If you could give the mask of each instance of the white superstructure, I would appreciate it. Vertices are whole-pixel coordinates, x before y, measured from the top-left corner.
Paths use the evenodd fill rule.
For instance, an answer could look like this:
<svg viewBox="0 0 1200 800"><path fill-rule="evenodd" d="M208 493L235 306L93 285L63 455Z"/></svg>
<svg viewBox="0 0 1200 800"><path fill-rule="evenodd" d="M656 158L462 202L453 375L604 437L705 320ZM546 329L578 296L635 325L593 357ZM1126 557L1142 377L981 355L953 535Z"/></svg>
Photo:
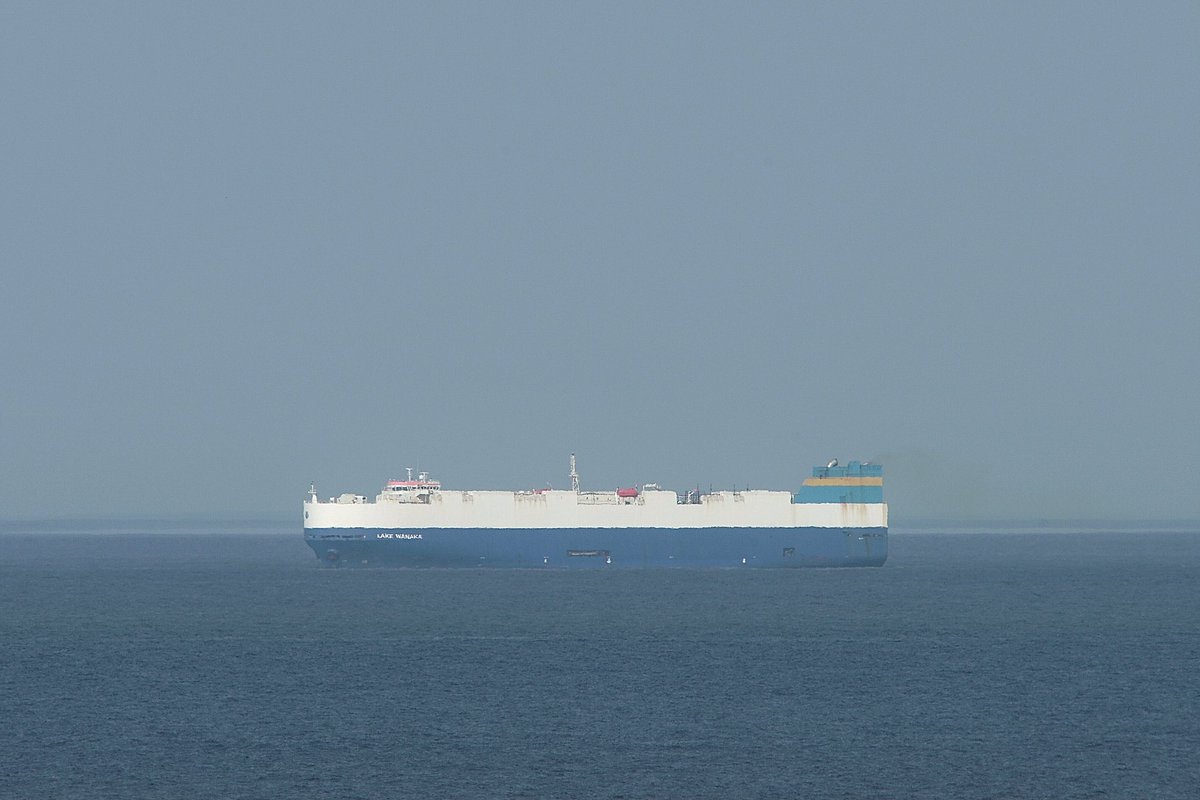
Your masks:
<svg viewBox="0 0 1200 800"><path fill-rule="evenodd" d="M874 528L887 526L887 506L883 503L794 503L790 492L763 490L727 491L681 496L653 485L605 492L590 492L573 490L485 491L446 490L422 472L415 480L410 475L407 481L390 481L372 502L365 495L345 494L321 502L314 489L304 504L305 529L560 529L583 528ZM573 484L578 485L572 464Z"/></svg>

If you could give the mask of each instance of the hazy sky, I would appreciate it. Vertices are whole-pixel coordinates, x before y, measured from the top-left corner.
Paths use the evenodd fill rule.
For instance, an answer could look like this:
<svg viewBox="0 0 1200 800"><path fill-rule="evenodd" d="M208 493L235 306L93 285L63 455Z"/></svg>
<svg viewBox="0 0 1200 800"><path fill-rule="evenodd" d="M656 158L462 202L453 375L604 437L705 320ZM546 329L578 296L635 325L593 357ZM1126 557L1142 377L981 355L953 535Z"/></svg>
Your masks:
<svg viewBox="0 0 1200 800"><path fill-rule="evenodd" d="M830 457L883 461L894 522L917 517L1199 518L1200 6L1194 3L540 4L12 3L0 8L0 377L0 515L296 513L310 480L324 493L375 490L413 465L459 488L565 487L569 452L575 451L586 488L651 481L671 486L790 488Z"/></svg>

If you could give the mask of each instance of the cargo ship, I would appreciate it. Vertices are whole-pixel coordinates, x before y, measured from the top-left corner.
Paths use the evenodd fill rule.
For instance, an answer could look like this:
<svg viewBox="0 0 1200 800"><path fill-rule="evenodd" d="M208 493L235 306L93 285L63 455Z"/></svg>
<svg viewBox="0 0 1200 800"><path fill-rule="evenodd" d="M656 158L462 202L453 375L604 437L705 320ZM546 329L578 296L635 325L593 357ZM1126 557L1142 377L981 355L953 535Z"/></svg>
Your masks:
<svg viewBox="0 0 1200 800"><path fill-rule="evenodd" d="M797 491L741 490L677 493L649 483L601 491L582 491L573 454L570 458L570 490L536 489L523 491L449 490L424 472L388 482L374 498L348 492L322 501L313 486L303 504L305 540L322 564L332 567L355 566L552 568L779 568L883 565L887 557L887 506L883 499L883 471L880 465L853 461L841 466L836 460L812 470Z"/></svg>

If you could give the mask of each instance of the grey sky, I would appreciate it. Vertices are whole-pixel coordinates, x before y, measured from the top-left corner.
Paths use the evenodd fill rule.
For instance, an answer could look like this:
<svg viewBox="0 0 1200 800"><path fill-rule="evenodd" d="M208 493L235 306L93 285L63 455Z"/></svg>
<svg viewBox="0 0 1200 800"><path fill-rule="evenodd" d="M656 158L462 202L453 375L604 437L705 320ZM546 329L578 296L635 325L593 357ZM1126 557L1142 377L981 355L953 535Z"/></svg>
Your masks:
<svg viewBox="0 0 1200 800"><path fill-rule="evenodd" d="M811 465L835 457L884 461L894 521L915 517L1199 518L1197 405L1200 280L1200 5L1180 4L575 4L8 4L0 12L0 257L5 281L0 297L0 496L4 515L294 513L310 479L324 492L369 491L411 464L460 487L565 486L567 453L576 451L586 487L636 483L794 488Z"/></svg>

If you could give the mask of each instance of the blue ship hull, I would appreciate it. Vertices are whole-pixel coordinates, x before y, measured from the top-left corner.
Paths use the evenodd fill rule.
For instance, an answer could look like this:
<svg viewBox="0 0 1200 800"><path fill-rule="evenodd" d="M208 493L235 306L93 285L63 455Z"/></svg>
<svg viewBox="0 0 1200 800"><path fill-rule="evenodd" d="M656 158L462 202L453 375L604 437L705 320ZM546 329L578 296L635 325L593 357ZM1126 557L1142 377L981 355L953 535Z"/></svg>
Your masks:
<svg viewBox="0 0 1200 800"><path fill-rule="evenodd" d="M322 563L330 567L355 566L546 568L721 568L742 567L779 568L883 565L887 557L887 528L706 528L680 529L628 528L542 529L423 529L407 531L384 529L305 529L305 539Z"/></svg>

